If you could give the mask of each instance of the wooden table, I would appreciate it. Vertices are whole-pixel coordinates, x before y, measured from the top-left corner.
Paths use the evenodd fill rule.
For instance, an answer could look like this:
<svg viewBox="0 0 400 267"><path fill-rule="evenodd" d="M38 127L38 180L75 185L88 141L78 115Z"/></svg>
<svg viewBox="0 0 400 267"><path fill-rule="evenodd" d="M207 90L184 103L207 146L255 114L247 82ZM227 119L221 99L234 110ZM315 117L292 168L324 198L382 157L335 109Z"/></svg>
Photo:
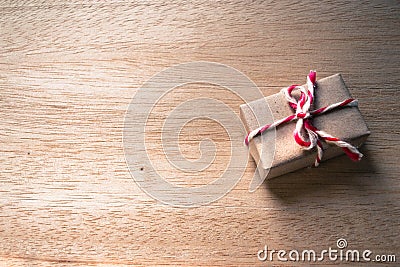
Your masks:
<svg viewBox="0 0 400 267"><path fill-rule="evenodd" d="M217 2L138 3L127 1L19 1L0 1L0 183L0 260L4 266L43 266L57 264L64 266L110 266L130 264L147 265L191 265L230 266L310 265L306 262L259 261L256 254L266 245L271 249L321 250L336 247L337 238L346 238L349 249L371 250L374 254L395 254L400 261L399 224L400 215L399 144L399 85L400 5L395 1L351 1L310 3L285 1L243 3L239 1ZM219 200L197 208L181 208L163 204L142 191L134 181L126 164L122 142L125 113L137 90L155 74L173 65L195 61L204 61L221 63L241 71L258 86L265 96L293 83L304 83L308 70L316 69L320 78L341 72L353 96L359 99L360 108L372 133L362 151L366 157L359 163L353 163L344 156L326 162L317 169L309 168L264 183L257 191L250 193L248 188L255 169L253 161L249 163L241 180L231 191ZM227 135L216 122L208 120L192 121L182 129L180 144L184 155L190 159L200 158L199 139L213 137L218 150L214 166L191 179L161 161L159 167L166 179L182 186L204 185L217 178L229 159L226 147ZM241 101L234 95L203 85L204 96L219 99L238 112ZM156 106L158 114L163 114L179 102L179 90L171 90L171 102L165 101ZM149 157L159 158L157 147L160 131L148 132L149 143L155 145ZM187 98L196 92L183 85ZM153 123L162 123L163 116L153 116ZM315 264L346 264L326 260Z"/></svg>

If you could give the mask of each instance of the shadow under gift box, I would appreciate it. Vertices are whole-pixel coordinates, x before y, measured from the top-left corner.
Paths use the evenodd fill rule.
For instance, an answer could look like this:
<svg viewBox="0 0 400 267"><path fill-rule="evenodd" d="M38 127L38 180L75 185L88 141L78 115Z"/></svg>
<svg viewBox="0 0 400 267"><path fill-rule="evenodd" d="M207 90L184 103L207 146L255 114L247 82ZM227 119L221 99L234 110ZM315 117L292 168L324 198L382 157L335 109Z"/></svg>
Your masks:
<svg viewBox="0 0 400 267"><path fill-rule="evenodd" d="M309 151L302 149L295 141L293 135L296 122L293 121L277 127L276 132L272 129L251 140L249 146L250 153L257 164L257 168L261 178L265 178L270 179L314 164L317 153L316 148ZM311 119L313 124L316 128L353 145L359 147L364 143L370 133L366 124L362 117L358 107L343 107L315 117ZM240 106L240 116L247 132L249 132L262 126L291 115L294 113L287 101L283 92L278 93ZM314 93L314 104L310 109L310 111L352 98L340 74L336 74L317 81L317 87ZM345 153L340 147L322 142L324 150L323 161ZM266 104L265 101L271 110L265 109Z"/></svg>

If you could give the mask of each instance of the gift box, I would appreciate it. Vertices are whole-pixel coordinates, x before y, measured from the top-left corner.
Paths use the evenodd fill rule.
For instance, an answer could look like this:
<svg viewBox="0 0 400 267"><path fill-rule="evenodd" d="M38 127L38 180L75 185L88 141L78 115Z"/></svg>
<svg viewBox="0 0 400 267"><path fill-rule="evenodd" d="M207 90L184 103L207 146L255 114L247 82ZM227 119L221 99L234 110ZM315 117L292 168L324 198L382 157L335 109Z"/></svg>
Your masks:
<svg viewBox="0 0 400 267"><path fill-rule="evenodd" d="M250 153L256 162L258 171L261 177L269 179L275 177L306 167L312 166L316 160L317 149L305 150L295 142L293 132L296 126L296 121L291 121L275 127L275 130L267 131L253 138L248 144ZM356 147L360 147L370 133L366 124L357 106L344 106L332 110L326 113L310 118L310 122L316 128L342 140ZM267 125L294 114L294 109L290 106L283 90L278 93L240 106L240 116L247 132L251 132L263 125ZM315 81L313 104L309 110L314 110L331 105L351 98L350 94L340 73L332 76ZM344 154L343 148L323 142L319 142L323 151L323 156L322 160L326 160Z"/></svg>

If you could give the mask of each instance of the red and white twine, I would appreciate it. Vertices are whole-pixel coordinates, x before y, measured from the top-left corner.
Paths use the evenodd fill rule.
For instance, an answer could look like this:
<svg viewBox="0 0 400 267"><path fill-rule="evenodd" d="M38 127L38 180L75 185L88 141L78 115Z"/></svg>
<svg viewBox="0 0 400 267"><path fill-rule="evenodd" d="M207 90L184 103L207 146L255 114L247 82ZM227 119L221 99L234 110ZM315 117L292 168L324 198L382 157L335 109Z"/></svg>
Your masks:
<svg viewBox="0 0 400 267"><path fill-rule="evenodd" d="M352 160L356 161L360 160L363 155L357 150L357 148L346 142L325 132L318 129L312 125L310 119L314 117L325 113L331 110L343 107L353 107L358 105L357 100L351 98L313 111L309 111L314 101L314 92L317 88L316 83L316 72L311 70L307 78L307 88L297 85L293 85L287 88L283 89L283 91L290 107L295 111L295 114L288 116L273 123L262 126L248 133L245 139L245 144L248 145L253 138L262 134L270 129L276 128L281 125L292 121L296 121L296 126L294 132L294 139L304 150L310 150L317 146L317 156L315 162L315 166L318 166L323 156L323 152L322 141L335 145L341 148ZM299 100L295 99L291 94L296 90L300 91L300 96Z"/></svg>

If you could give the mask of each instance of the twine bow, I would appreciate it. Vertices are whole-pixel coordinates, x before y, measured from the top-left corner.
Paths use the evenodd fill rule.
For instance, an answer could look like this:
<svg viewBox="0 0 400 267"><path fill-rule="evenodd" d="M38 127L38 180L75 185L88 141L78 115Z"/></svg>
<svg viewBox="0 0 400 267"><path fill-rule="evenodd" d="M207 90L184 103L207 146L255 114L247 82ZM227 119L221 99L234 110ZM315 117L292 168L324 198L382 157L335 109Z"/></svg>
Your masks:
<svg viewBox="0 0 400 267"><path fill-rule="evenodd" d="M338 146L353 160L356 161L360 160L363 155L357 150L357 148L346 142L325 132L318 129L311 123L310 119L314 117L325 113L331 110L346 106L353 107L358 105L358 101L352 98L315 110L310 111L314 98L314 92L317 88L316 83L316 72L311 70L307 78L307 88L297 85L291 85L290 87L283 89L286 99L288 103L295 113L287 117L274 122L274 123L262 126L248 133L245 139L245 144L248 145L253 138L262 134L266 131L277 127L281 125L292 121L296 121L296 126L293 133L295 142L301 146L304 150L310 150L317 146L317 154L314 166L315 165L317 167L321 161L323 154L323 149L321 141ZM291 95L295 91L300 91L300 96L298 100Z"/></svg>

